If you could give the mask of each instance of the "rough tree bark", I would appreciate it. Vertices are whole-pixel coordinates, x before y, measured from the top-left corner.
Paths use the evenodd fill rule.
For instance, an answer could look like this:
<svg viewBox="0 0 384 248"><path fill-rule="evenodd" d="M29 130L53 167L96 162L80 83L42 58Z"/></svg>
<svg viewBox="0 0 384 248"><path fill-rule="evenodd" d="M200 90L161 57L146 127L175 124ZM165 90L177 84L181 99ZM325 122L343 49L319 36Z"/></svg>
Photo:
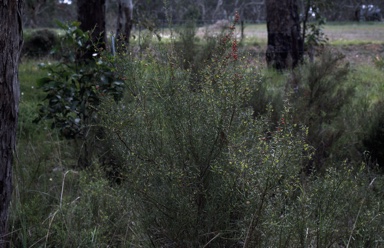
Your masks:
<svg viewBox="0 0 384 248"><path fill-rule="evenodd" d="M298 8L298 0L266 0L267 21L268 41L268 46L266 54L266 58L268 65L280 70L293 68L302 60L303 54L303 39L300 30L300 20Z"/></svg>
<svg viewBox="0 0 384 248"><path fill-rule="evenodd" d="M20 52L22 44L22 27L21 14L22 0L1 0L0 9L0 100L0 247L7 247L7 228L8 212L12 191L12 165L13 153L15 148L16 138L16 130L18 118L18 110L20 89L18 79L18 65Z"/></svg>
<svg viewBox="0 0 384 248"><path fill-rule="evenodd" d="M119 40L123 41L125 44L129 44L129 41L133 23L132 24L133 5L132 0L118 0L118 10L117 29L116 34Z"/></svg>

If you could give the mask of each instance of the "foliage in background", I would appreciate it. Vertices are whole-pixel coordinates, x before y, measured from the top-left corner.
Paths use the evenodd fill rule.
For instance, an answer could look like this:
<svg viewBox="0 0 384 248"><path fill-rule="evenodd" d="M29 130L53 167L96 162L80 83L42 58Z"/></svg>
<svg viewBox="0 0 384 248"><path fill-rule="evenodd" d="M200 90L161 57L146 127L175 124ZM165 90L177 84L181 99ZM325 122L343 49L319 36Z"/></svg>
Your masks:
<svg viewBox="0 0 384 248"><path fill-rule="evenodd" d="M24 32L24 44L22 50L21 56L31 58L38 58L45 57L51 53L52 49L58 45L59 38L54 30L46 29L39 30L33 31L29 33Z"/></svg>
<svg viewBox="0 0 384 248"><path fill-rule="evenodd" d="M328 38L325 35L323 30L324 28L325 23L326 23L324 18L319 18L316 22L308 23L306 27L307 28L304 39L305 45L306 46L304 46L308 54L310 61L313 61L317 49L321 51L321 48L325 46L328 42Z"/></svg>
<svg viewBox="0 0 384 248"><path fill-rule="evenodd" d="M200 38L196 35L197 31L197 25L194 20L189 20L184 24L175 29L175 36L176 40L173 44L173 60L179 65L183 65L183 70L190 70L192 87L195 87L203 80L201 71L209 64L215 63L215 57L226 56L223 53L231 49L231 46L235 46L239 50L239 45L235 37L235 25L237 25L239 20L238 14L236 14L237 19L235 19L233 24L222 25L216 34L211 34L208 29L206 30L203 38ZM234 41L236 44L232 45Z"/></svg>
<svg viewBox="0 0 384 248"><path fill-rule="evenodd" d="M315 56L316 50L324 46L328 41L328 39L323 32L324 26L326 23L326 19L324 16L325 11L331 9L334 3L330 1L306 0L304 4L303 15L302 13L303 36L304 48L308 54L310 61L313 61Z"/></svg>

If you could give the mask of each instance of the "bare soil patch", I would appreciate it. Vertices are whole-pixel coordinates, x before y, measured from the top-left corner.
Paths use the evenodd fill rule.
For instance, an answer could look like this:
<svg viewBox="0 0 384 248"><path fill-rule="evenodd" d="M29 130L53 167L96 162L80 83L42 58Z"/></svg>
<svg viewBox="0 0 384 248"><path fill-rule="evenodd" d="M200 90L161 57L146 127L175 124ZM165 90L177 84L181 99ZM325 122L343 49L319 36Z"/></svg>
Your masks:
<svg viewBox="0 0 384 248"><path fill-rule="evenodd" d="M334 47L346 56L346 60L350 62L352 64L372 64L373 62L373 58L377 56L379 56L383 57L384 55L384 45L382 44L364 44L360 45L350 45L340 46Z"/></svg>

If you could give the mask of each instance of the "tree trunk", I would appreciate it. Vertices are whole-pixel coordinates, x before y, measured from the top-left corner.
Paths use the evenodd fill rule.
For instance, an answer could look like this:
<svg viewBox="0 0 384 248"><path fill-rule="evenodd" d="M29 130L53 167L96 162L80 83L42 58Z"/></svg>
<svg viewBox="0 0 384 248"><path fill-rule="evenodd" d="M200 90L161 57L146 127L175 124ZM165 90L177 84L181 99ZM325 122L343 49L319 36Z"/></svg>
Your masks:
<svg viewBox="0 0 384 248"><path fill-rule="evenodd" d="M132 22L133 7L132 0L119 0L118 3L118 12L117 29L116 34L118 39L126 44L129 44L130 33L131 33L133 23Z"/></svg>
<svg viewBox="0 0 384 248"><path fill-rule="evenodd" d="M93 61L93 54L96 52L92 50L93 48L105 50L106 46L105 10L105 0L77 0L77 6L78 20L81 24L80 25L80 29L84 31L91 31L91 44L89 44L92 49L87 49L79 53L77 59L88 64ZM83 132L84 134L78 145L80 153L78 160L78 164L79 168L84 168L90 166L92 163L92 156L94 149L94 136L91 129L91 123L90 116L85 115L82 120L85 124L84 130Z"/></svg>
<svg viewBox="0 0 384 248"><path fill-rule="evenodd" d="M302 60L303 54L303 39L300 30L300 21L298 9L298 4L297 0L266 0L268 41L268 46L266 56L267 64L279 70L293 68Z"/></svg>
<svg viewBox="0 0 384 248"><path fill-rule="evenodd" d="M92 31L92 41L100 48L105 49L106 33L105 24L105 0L78 0L77 5L78 20L81 24L80 23L80 28L84 31ZM92 56L92 54L89 55Z"/></svg>
<svg viewBox="0 0 384 248"><path fill-rule="evenodd" d="M7 238L8 228L7 224L8 216L8 212L12 191L12 165L13 153L15 148L16 138L16 131L18 116L18 110L20 90L18 79L18 65L20 52L22 44L22 27L21 14L22 0L3 0L0 6L0 72L0 247L8 247Z"/></svg>

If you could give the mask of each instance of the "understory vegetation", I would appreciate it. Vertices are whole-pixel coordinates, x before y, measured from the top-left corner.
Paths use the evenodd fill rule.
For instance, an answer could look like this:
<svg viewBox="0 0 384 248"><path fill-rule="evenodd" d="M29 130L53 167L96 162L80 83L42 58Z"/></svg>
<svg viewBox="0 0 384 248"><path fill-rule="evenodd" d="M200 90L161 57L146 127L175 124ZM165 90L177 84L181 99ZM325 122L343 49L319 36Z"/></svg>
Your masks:
<svg viewBox="0 0 384 248"><path fill-rule="evenodd" d="M35 59L25 58L20 67L21 95L17 153L14 169L14 191L10 221L9 239L12 247L322 247L383 247L384 233L384 110L383 58L375 58L375 66L363 65L358 67L349 64L342 54L325 45L313 62L306 61L293 71L279 72L267 68L249 55L247 48L236 37L233 26L214 37L196 38L193 24L175 32L172 42L153 42L149 40L128 48L119 46L115 57L104 51L95 51L92 61L78 62L78 51L89 37L74 25L63 26L65 33L60 42L65 51L55 50L62 55Z"/></svg>

